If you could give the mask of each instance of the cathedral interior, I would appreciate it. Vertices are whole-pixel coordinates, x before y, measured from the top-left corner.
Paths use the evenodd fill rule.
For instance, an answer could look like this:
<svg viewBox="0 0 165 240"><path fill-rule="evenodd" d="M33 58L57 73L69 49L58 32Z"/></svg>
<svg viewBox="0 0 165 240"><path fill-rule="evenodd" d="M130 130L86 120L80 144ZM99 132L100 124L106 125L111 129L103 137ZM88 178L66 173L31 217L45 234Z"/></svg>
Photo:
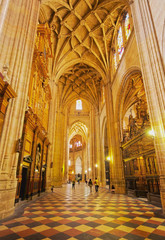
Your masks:
<svg viewBox="0 0 165 240"><path fill-rule="evenodd" d="M115 188L115 196L122 196L145 200L149 203L160 208L165 215L165 67L165 3L161 0L35 0L0 0L0 7L0 171L0 220L12 215L16 207L24 202L30 202L40 197L44 194L50 194L52 187L58 193L63 186L71 186L72 180L80 181L81 185L90 179L99 181L100 190Z"/></svg>

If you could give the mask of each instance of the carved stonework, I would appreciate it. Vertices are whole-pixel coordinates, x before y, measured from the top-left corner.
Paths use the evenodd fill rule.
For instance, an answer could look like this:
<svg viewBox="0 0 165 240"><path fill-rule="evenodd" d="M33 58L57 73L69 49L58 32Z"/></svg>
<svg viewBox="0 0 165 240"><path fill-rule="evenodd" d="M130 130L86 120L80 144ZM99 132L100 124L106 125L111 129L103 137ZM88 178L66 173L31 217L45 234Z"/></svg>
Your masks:
<svg viewBox="0 0 165 240"><path fill-rule="evenodd" d="M129 78L127 86L125 93L124 105L123 107L125 114L123 118L123 137L122 142L124 143L131 140L133 138L143 132L145 128L149 129L150 125L149 115L148 113L147 104L143 83L142 78L140 74L134 74Z"/></svg>

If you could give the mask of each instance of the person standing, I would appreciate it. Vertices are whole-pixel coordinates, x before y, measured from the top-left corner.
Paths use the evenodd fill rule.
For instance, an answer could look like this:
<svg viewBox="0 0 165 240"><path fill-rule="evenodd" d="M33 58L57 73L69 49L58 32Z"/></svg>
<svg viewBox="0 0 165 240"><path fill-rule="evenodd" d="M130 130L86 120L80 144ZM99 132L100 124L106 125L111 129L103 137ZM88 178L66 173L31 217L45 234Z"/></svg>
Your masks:
<svg viewBox="0 0 165 240"><path fill-rule="evenodd" d="M75 180L73 178L72 183L72 189L75 189Z"/></svg>
<svg viewBox="0 0 165 240"><path fill-rule="evenodd" d="M115 193L115 188L113 184L112 186L111 193Z"/></svg>
<svg viewBox="0 0 165 240"><path fill-rule="evenodd" d="M88 185L90 188L90 192L92 192L92 186L93 184L91 178L88 183Z"/></svg>
<svg viewBox="0 0 165 240"><path fill-rule="evenodd" d="M98 180L99 179L95 178L95 191L98 192L99 184Z"/></svg>

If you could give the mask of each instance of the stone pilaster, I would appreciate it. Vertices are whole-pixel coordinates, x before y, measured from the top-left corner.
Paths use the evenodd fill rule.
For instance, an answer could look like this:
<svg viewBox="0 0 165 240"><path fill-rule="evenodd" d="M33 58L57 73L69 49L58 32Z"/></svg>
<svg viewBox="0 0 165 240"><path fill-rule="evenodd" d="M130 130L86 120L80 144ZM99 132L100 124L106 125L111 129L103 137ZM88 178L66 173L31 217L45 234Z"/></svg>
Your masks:
<svg viewBox="0 0 165 240"><path fill-rule="evenodd" d="M56 123L55 137L54 135L55 141L54 155L53 166L53 172L52 185L55 187L61 187L62 185L62 177L63 165L62 167L63 161L63 154L64 138L63 140L64 134L64 125L63 127L64 119L64 115L60 110L56 112Z"/></svg>
<svg viewBox="0 0 165 240"><path fill-rule="evenodd" d="M101 160L100 145L100 116L98 111L97 110L95 117L95 137L96 151L95 164L94 169L95 167L95 178L96 176L101 184L102 184L101 179Z"/></svg>
<svg viewBox="0 0 165 240"><path fill-rule="evenodd" d="M50 142L49 146L47 162L47 166L46 181L46 191L50 191L51 187L51 182L53 171L52 173L53 167L54 156L55 142L54 144L55 138L54 139L55 133L55 126L56 112L55 97L57 92L57 88L55 84L54 86L54 82L52 82L50 83L51 87L52 98L50 102L49 115L48 132L48 138Z"/></svg>
<svg viewBox="0 0 165 240"><path fill-rule="evenodd" d="M106 186L106 182L105 178L106 180L105 171L105 152L104 147L105 143L104 145L105 137L105 124L104 126L103 130L104 129L101 135L101 140L102 138L100 149L101 147L101 159L100 163L101 177L100 181L102 182L102 186Z"/></svg>
<svg viewBox="0 0 165 240"><path fill-rule="evenodd" d="M34 45L40 4L39 1L28 0L30 1L22 0L11 1L13 0L2 1L2 6L0 14L1 23L0 24L0 50L1 54L0 59L0 72L3 72L3 67L8 64L8 82L17 95L17 99L13 99L9 102L5 116L3 128L0 143L0 161L1 159L0 168L0 198L3 203L0 207L0 216L5 217L13 211L14 207L15 195L17 182L16 177L16 172L18 157L18 153L16 153L16 142L21 138L23 126L25 110L29 84Z"/></svg>
<svg viewBox="0 0 165 240"><path fill-rule="evenodd" d="M118 131L119 125L115 122L114 115L113 101L112 90L110 84L111 83L107 83L105 87L106 104L107 120L107 130L109 150L110 162L110 184L115 186L115 192L118 193L125 193L125 186L124 173L122 157L120 148L120 144L119 140Z"/></svg>
<svg viewBox="0 0 165 240"><path fill-rule="evenodd" d="M68 138L67 129L68 117L67 110L66 108L65 115L65 119L64 124L65 122L64 129L64 151L63 155L64 153L63 164L63 183L67 183L68 171L68 166L69 154L68 149L69 151L69 147Z"/></svg>
<svg viewBox="0 0 165 240"><path fill-rule="evenodd" d="M85 169L84 165L85 167L85 161L84 154L85 150L84 143L84 138L82 141L82 181L84 181L84 176L85 172L84 167Z"/></svg>
<svg viewBox="0 0 165 240"><path fill-rule="evenodd" d="M134 0L131 6L132 13L134 22L135 31L138 47L140 58L144 84L148 105L151 123L155 133L155 147L157 159L158 166L160 175L160 192L163 210L165 214L165 73L160 50L160 47L158 43L158 38L156 34L156 27L154 23L150 3L148 0Z"/></svg>

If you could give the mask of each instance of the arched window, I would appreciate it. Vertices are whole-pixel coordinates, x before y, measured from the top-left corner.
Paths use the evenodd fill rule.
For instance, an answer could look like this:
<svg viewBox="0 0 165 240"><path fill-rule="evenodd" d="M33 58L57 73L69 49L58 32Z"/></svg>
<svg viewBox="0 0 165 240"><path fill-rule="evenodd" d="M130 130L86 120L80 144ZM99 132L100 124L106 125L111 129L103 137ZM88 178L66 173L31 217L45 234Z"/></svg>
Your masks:
<svg viewBox="0 0 165 240"><path fill-rule="evenodd" d="M122 27L120 27L118 31L117 41L118 45L118 49L119 59L120 60L123 54L124 50L123 38L122 31Z"/></svg>
<svg viewBox="0 0 165 240"><path fill-rule="evenodd" d="M130 24L130 20L128 12L125 17L125 31L126 39L127 41L129 37L131 32Z"/></svg>
<svg viewBox="0 0 165 240"><path fill-rule="evenodd" d="M126 11L124 10L125 11L121 14L121 18L119 20L117 25L116 26L117 31L115 32L113 45L112 52L112 59L113 69L114 73L115 73L118 67L123 54L127 45L128 40L130 36L132 27L132 19L130 15L129 16L129 12L127 9Z"/></svg>
<svg viewBox="0 0 165 240"><path fill-rule="evenodd" d="M76 103L76 110L82 110L82 101L81 100L77 100Z"/></svg>

